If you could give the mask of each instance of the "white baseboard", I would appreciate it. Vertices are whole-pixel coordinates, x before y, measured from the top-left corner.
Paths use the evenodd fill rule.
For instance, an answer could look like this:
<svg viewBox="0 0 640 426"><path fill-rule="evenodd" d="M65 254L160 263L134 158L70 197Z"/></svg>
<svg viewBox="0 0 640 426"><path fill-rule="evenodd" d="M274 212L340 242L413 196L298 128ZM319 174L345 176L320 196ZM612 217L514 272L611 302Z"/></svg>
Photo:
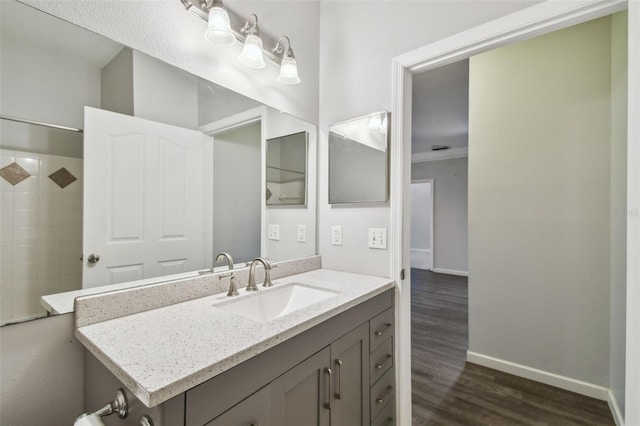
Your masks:
<svg viewBox="0 0 640 426"><path fill-rule="evenodd" d="M427 270L431 270L433 266L432 261L431 249L426 249L410 248L410 264L412 268L422 269Z"/></svg>
<svg viewBox="0 0 640 426"><path fill-rule="evenodd" d="M539 382L604 401L608 401L610 393L609 389L601 386L545 371L522 365L499 359L467 350L467 361L473 363Z"/></svg>
<svg viewBox="0 0 640 426"><path fill-rule="evenodd" d="M608 393L608 397L607 401L611 412L615 422L617 426L624 426L624 417L623 417L616 399L614 394L609 389Z"/></svg>
<svg viewBox="0 0 640 426"><path fill-rule="evenodd" d="M432 268L433 272L445 274L461 276L468 276L468 271L452 270L453 269L434 268L436 267Z"/></svg>

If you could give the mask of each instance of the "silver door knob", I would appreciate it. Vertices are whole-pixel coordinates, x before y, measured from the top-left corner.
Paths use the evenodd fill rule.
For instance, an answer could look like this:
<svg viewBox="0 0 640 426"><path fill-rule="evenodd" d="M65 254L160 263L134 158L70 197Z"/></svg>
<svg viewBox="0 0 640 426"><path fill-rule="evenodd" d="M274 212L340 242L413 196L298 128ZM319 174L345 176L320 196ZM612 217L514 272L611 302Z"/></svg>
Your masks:
<svg viewBox="0 0 640 426"><path fill-rule="evenodd" d="M100 255L90 254L88 258L88 262L92 264L93 264L97 263L100 259Z"/></svg>

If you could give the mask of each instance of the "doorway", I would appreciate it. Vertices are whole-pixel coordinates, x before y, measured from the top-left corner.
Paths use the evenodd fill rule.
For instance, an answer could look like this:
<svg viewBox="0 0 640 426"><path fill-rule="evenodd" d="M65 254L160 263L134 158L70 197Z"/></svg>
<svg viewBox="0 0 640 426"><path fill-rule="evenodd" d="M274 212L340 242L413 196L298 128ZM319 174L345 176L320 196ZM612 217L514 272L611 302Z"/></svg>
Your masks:
<svg viewBox="0 0 640 426"><path fill-rule="evenodd" d="M431 68L449 63L456 58L462 58L503 45L506 39L512 41L528 38L573 24L602 16L618 10L619 5L608 8L599 3L598 7L576 8L569 7L561 14L557 11L534 7L528 9L526 14L515 14L504 20L492 23L462 34L455 38L405 55L396 59L394 95L396 115L400 119L392 133L403 142L395 145L396 152L395 163L400 172L393 176L394 188L400 196L392 201L392 224L400 229L403 223L408 222L409 213L401 211L402 199L409 199L409 174L407 169L409 145L407 120L403 120L410 108L407 104L412 75L422 69ZM402 324L406 325L409 321L410 292L401 284L400 340L408 340L407 331ZM399 238L396 242L398 248L402 247L407 255L393 258L393 276L399 279L402 266L408 266L409 238L407 234L403 239ZM637 188L638 183L633 174L628 173L628 187ZM400 402L406 400L406 386L401 383ZM637 141L630 140L629 153L637 148ZM630 136L636 134L637 126L629 123ZM405 405L401 410L402 419L411 409ZM637 274L630 273L628 280L634 283L637 279ZM627 324L636 325L628 319L637 314L627 312ZM627 194L632 194L629 201L637 202L637 197L629 189ZM563 16L562 23L550 21L558 16ZM627 346L627 365L629 365L629 353L634 350ZM627 371L627 379L638 380ZM637 105L637 96L630 106ZM628 392L625 399L630 400L631 396ZM637 159L629 160L636 165ZM633 16L638 16L639 12L635 11ZM634 389L627 384L627 390ZM633 111L629 111L629 116L633 116ZM631 284L627 280L627 289ZM400 372L401 381L404 374Z"/></svg>
<svg viewBox="0 0 640 426"><path fill-rule="evenodd" d="M434 251L433 242L433 179L411 183L411 226L412 230L411 237L411 268L425 270L433 270L433 262Z"/></svg>

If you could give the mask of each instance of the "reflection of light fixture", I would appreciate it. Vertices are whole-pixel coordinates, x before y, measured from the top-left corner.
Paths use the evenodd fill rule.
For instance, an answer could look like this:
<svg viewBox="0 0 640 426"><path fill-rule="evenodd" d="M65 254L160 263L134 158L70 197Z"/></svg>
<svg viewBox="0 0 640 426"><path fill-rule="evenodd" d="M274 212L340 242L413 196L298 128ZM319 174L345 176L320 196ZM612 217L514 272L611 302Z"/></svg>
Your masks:
<svg viewBox="0 0 640 426"><path fill-rule="evenodd" d="M277 41L267 35L261 33L259 28L257 15L253 14L246 20L225 7L222 0L180 0L187 10L208 23L205 38L214 45L233 45L238 40L245 43L239 56L239 61L248 67L259 69L266 67L264 56L281 66L277 81L286 84L300 84L297 67L297 63L288 37L282 37ZM284 38L288 39L286 49L282 42Z"/></svg>
<svg viewBox="0 0 640 426"><path fill-rule="evenodd" d="M205 39L214 45L221 46L229 46L234 44L236 40L231 30L230 19L228 14L224 7L222 0L213 0L209 6L208 21L208 27L205 35Z"/></svg>
<svg viewBox="0 0 640 426"><path fill-rule="evenodd" d="M241 32L247 36L242 51L239 56L239 59L241 63L252 68L259 69L264 68L265 64L263 56L263 42L259 35L258 19L256 15L252 14L247 20ZM250 23L253 17L253 24Z"/></svg>
<svg viewBox="0 0 640 426"><path fill-rule="evenodd" d="M297 65L294 54L292 49L290 40L287 36L283 36L278 41L275 48L273 50L274 53L281 53L283 54L279 75L277 79L280 82L286 84L300 84L300 79L298 73ZM286 38L288 47L286 51L284 49L281 42Z"/></svg>

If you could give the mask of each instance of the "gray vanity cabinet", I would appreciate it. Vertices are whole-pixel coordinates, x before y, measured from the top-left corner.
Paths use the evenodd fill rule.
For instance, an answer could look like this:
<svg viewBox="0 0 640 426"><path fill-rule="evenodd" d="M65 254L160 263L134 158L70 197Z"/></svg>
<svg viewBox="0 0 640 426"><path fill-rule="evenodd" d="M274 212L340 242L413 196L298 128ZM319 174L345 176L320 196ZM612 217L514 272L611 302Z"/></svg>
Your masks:
<svg viewBox="0 0 640 426"><path fill-rule="evenodd" d="M346 426L393 425L395 392L395 379L393 365L393 290L388 290L341 313L271 348L155 407L148 409L130 392L126 392L132 407L130 419L125 419L121 426L135 426L140 415L149 414L157 426ZM123 386L100 362L87 352L86 389L85 399L89 404L88 411L110 396L113 390Z"/></svg>
<svg viewBox="0 0 640 426"><path fill-rule="evenodd" d="M329 365L330 348L325 349L310 357L275 380L270 384L272 409L271 414L271 424L282 426L330 426L330 377L331 372Z"/></svg>
<svg viewBox="0 0 640 426"><path fill-rule="evenodd" d="M331 364L333 379L331 401L331 425L369 425L369 325L368 321L331 344Z"/></svg>

